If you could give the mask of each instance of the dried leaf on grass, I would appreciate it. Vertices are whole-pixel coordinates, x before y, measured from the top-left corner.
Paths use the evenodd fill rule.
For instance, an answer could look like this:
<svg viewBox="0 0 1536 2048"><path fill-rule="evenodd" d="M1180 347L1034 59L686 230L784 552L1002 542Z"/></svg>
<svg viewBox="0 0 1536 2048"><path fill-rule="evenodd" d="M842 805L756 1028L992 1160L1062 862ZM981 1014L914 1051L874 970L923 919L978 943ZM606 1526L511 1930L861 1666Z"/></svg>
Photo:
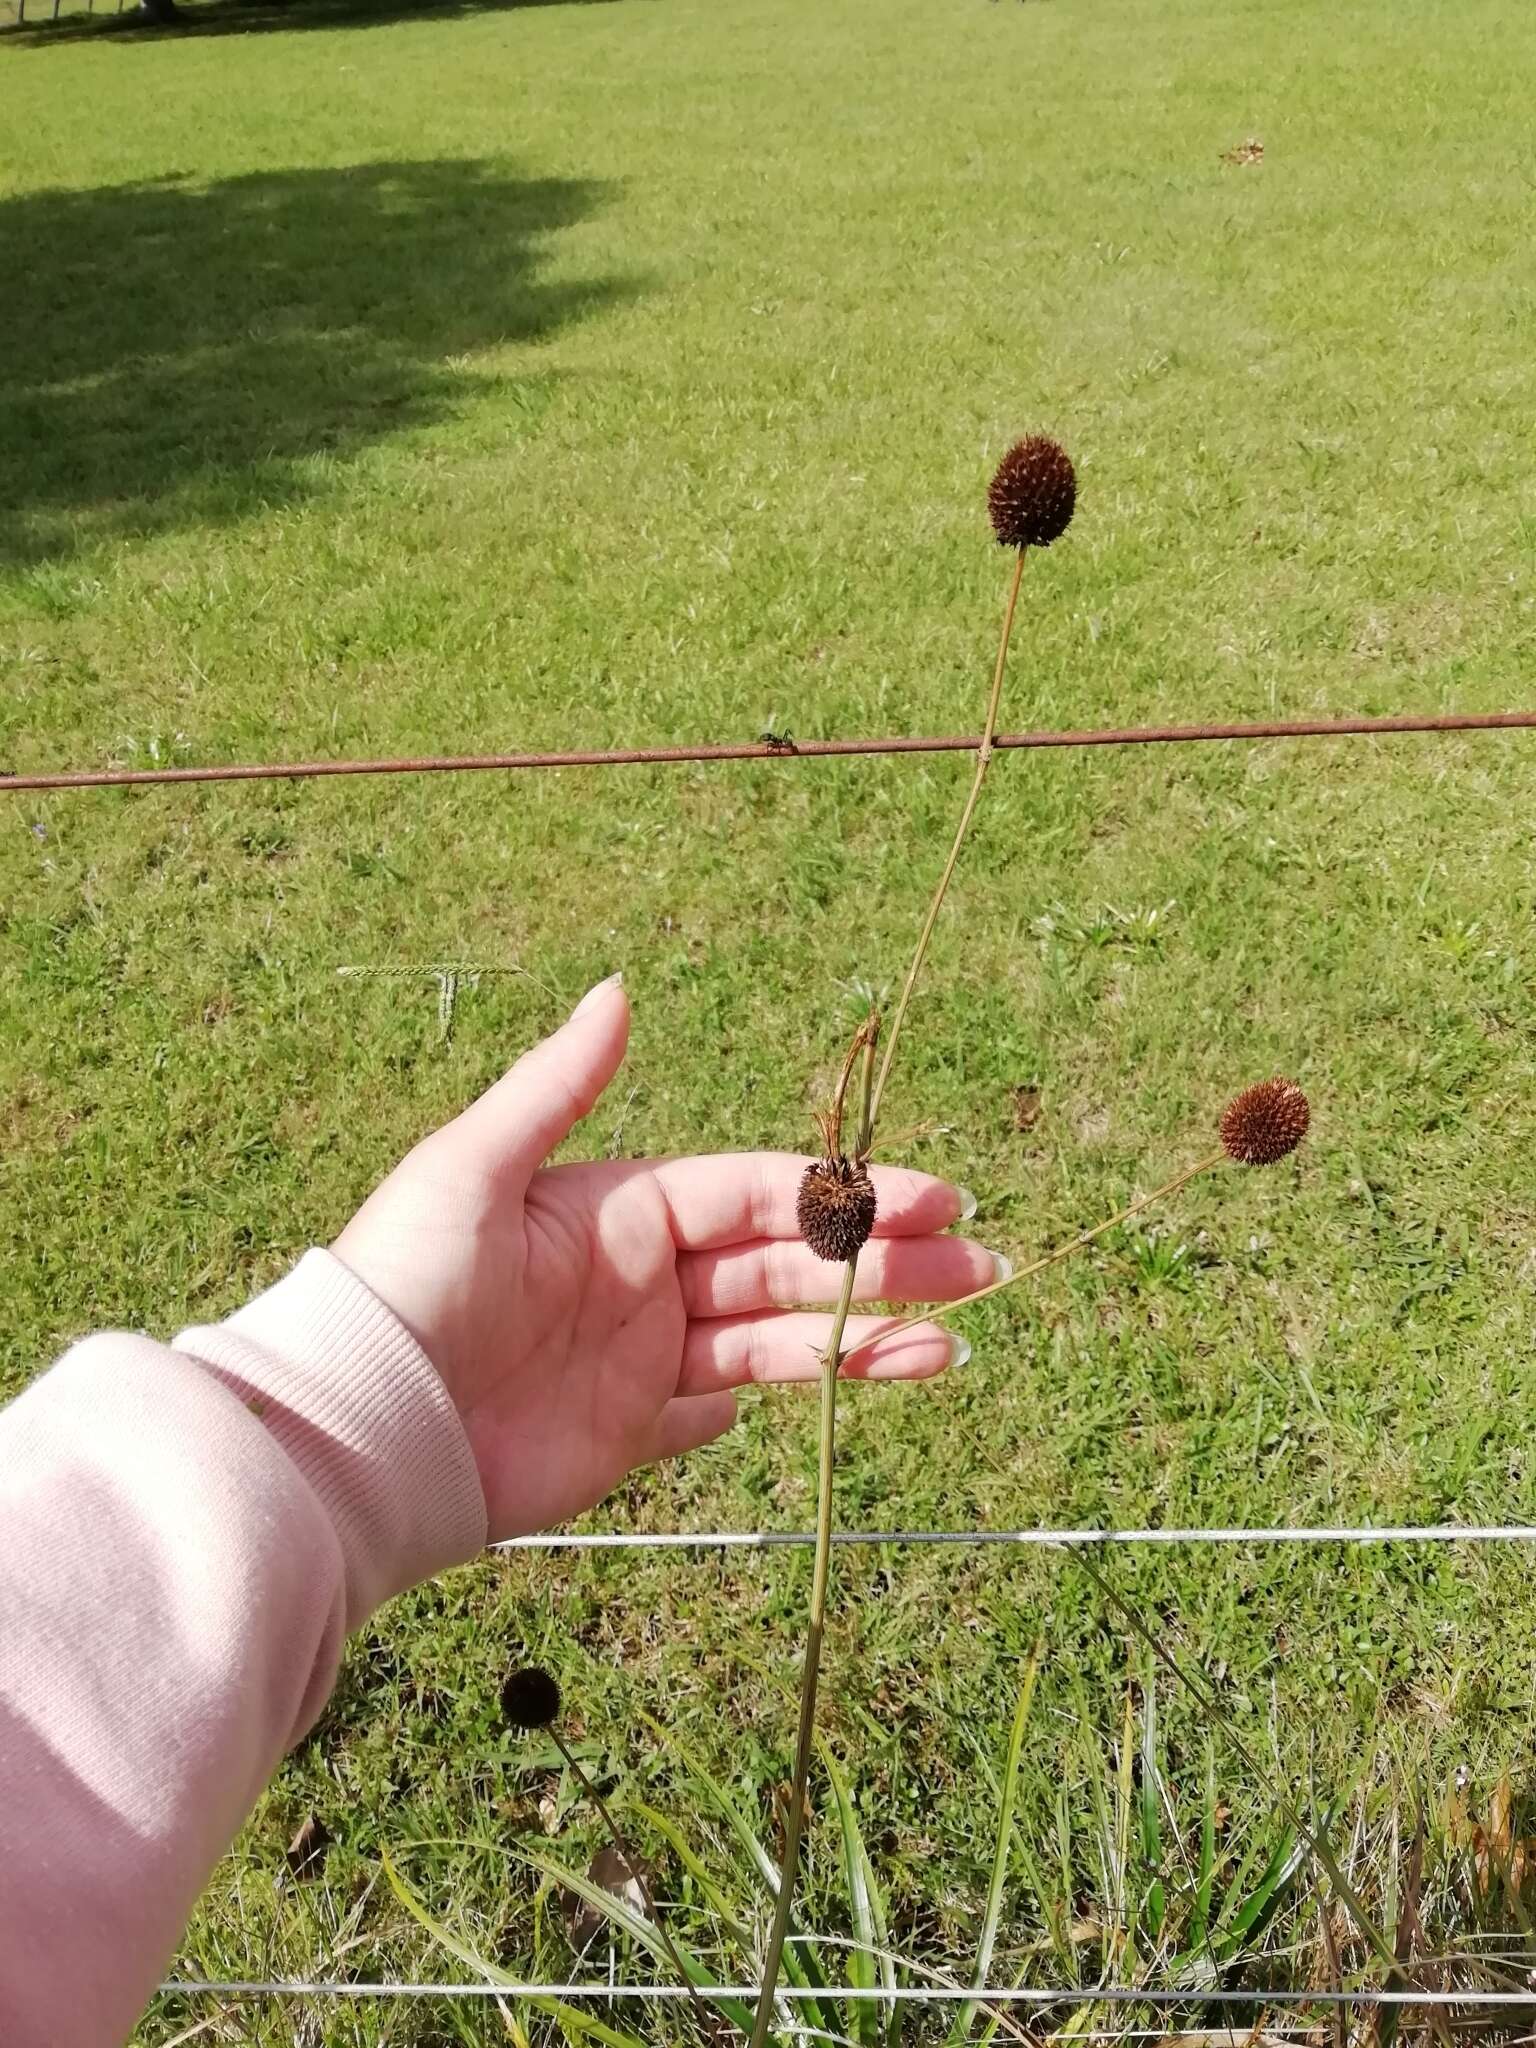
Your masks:
<svg viewBox="0 0 1536 2048"><path fill-rule="evenodd" d="M1010 1091L1015 1128L1020 1132L1027 1132L1034 1128L1041 1115L1042 1092L1038 1084L1015 1085Z"/></svg>
<svg viewBox="0 0 1536 2048"><path fill-rule="evenodd" d="M790 1781L781 1781L773 1787L772 1796L773 1816L779 1853L781 1853L791 1805L792 1787ZM809 1792L802 1795L802 1827L809 1828L813 1823L814 1813Z"/></svg>
<svg viewBox="0 0 1536 2048"><path fill-rule="evenodd" d="M1536 1880L1536 1838L1516 1836L1513 1783L1507 1773L1498 1782L1491 1793L1485 1820L1474 1819L1464 1777L1459 1773L1448 1793L1445 1808L1446 1827L1454 1844L1469 1851L1472 1881L1479 1895L1485 1899L1497 1891L1519 1895L1530 1880Z"/></svg>
<svg viewBox="0 0 1536 2048"><path fill-rule="evenodd" d="M284 1853L287 1870L292 1877L302 1881L318 1877L323 1869L326 1855L333 1841L332 1835L318 1815L311 1813L298 1828Z"/></svg>
<svg viewBox="0 0 1536 2048"><path fill-rule="evenodd" d="M645 1892L631 1864L609 1844L597 1852L588 1868L588 1880L638 1912L648 1912ZM576 1954L583 1953L607 1919L600 1908L563 1888L558 1895L569 1941ZM649 1879L650 1874L642 1864L638 1875Z"/></svg>
<svg viewBox="0 0 1536 2048"><path fill-rule="evenodd" d="M1264 144L1256 138L1250 137L1240 144L1221 153L1221 161L1230 166L1250 165L1261 162L1264 157Z"/></svg>

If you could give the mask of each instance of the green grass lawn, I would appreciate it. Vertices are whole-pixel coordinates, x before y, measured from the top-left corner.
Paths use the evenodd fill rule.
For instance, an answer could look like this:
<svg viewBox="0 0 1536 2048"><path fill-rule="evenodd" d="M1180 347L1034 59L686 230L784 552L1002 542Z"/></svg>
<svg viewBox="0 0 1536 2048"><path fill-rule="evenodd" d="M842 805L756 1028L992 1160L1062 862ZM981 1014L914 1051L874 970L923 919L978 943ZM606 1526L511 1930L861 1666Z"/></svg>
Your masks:
<svg viewBox="0 0 1536 2048"><path fill-rule="evenodd" d="M989 465L1017 430L1056 431L1079 464L1077 524L1026 576L1005 725L1502 707L1531 701L1536 633L1530 7L1517 0L842 0L678 0L351 13L203 15L244 34L0 34L7 162L0 226L0 763L13 767L590 745L975 728L1006 572L983 517ZM1532 739L1484 737L1000 757L936 946L887 1111L908 1158L975 1187L985 1241L1019 1255L1071 1234L1196 1155L1233 1087L1278 1069L1312 1093L1315 1140L1274 1176L1206 1178L1162 1217L968 1321L974 1360L940 1385L846 1396L839 1516L862 1526L1536 1520ZM956 757L0 799L0 1385L13 1390L83 1329L119 1322L165 1332L228 1309L338 1224L407 1141L464 1102L600 974L623 967L637 1015L628 1073L580 1142L638 1152L811 1142L810 1114L864 998L897 982L970 770ZM1429 1945L1477 1945L1447 1782L1482 1816L1508 1772L1518 1832L1536 1771L1536 1603L1526 1550L1120 1550L1097 1568L1224 1704L1221 1722L1164 1674L1149 1765L1131 1763L1152 1667L1122 1612L1071 1558L987 1549L842 1554L824 1711L902 1957L966 1977L976 1950L1009 1722L1031 1644L1044 1637L993 1981L1166 1983L1198 1893L1202 1804L1213 1805L1216 1896L1239 1899L1284 1836L1274 1793L1336 1812L1358 1884L1395 1933L1419 1803L1430 1811ZM709 1966L751 1973L709 1897L634 1804L670 1817L753 1926L764 1909L682 1752L727 1785L767 1841L788 1759L807 1556L493 1557L394 1605L352 1646L335 1701L219 1871L178 1964L182 1974L464 1977L383 1885L380 1848L453 1932L511 1971L602 1975L607 1939L576 1960L527 1851L582 1865L601 1837L543 1745L499 1730L494 1699L509 1659L542 1657ZM732 1441L624 1489L594 1527L808 1527L814 1401L755 1397ZM164 2003L141 2040L415 2044L512 2039L495 2007ZM1328 1944L1300 1880L1235 1941L1253 1982L1324 1983ZM819 1780L805 1924L848 1932L837 1825ZM337 971L450 960L491 966L441 1039L433 982ZM337 1838L319 1882L277 1884L288 1836L313 1811ZM691 2038L689 2015L611 2010L647 2040ZM1137 1788L1166 1780L1161 1847L1145 1843ZM1523 1956L1518 1896L1494 1916ZM1340 1920L1345 1972L1373 1969Z"/></svg>

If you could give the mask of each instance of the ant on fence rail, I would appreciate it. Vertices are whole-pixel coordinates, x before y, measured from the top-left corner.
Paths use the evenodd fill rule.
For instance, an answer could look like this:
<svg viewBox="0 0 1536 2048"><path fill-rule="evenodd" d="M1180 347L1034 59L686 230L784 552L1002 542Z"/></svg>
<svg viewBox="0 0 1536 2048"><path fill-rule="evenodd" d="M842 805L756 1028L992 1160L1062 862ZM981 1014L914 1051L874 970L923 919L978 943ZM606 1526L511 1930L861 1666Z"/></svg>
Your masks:
<svg viewBox="0 0 1536 2048"><path fill-rule="evenodd" d="M793 734L787 728L782 734L769 727L759 734L759 742L771 752L780 754L787 753L792 754L798 751Z"/></svg>

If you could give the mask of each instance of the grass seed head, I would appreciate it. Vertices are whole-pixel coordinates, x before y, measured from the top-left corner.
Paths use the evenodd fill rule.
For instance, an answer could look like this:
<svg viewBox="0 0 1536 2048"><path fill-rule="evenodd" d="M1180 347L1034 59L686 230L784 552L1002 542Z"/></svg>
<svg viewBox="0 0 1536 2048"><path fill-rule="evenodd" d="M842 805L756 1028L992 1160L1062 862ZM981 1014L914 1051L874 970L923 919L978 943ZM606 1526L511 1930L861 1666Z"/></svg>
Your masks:
<svg viewBox="0 0 1536 2048"><path fill-rule="evenodd" d="M505 1682L501 1694L501 1705L504 1718L514 1729L531 1730L549 1726L559 1717L561 1702L559 1686L551 1674L539 1667L526 1667L514 1671Z"/></svg>
<svg viewBox="0 0 1536 2048"><path fill-rule="evenodd" d="M840 1264L854 1257L872 1233L877 1211L877 1197L867 1168L840 1156L814 1161L803 1173L797 1197L797 1221L802 1240L822 1259Z"/></svg>
<svg viewBox="0 0 1536 2048"><path fill-rule="evenodd" d="M1294 1151L1306 1135L1311 1118L1307 1097L1295 1082L1279 1077L1248 1086L1229 1103L1220 1121L1220 1140L1229 1157L1238 1163L1254 1166L1271 1165Z"/></svg>
<svg viewBox="0 0 1536 2048"><path fill-rule="evenodd" d="M1048 436L1032 435L1015 443L1001 459L988 490L988 511L999 543L1013 548L1046 547L1061 536L1073 518L1076 494L1074 466L1060 444Z"/></svg>

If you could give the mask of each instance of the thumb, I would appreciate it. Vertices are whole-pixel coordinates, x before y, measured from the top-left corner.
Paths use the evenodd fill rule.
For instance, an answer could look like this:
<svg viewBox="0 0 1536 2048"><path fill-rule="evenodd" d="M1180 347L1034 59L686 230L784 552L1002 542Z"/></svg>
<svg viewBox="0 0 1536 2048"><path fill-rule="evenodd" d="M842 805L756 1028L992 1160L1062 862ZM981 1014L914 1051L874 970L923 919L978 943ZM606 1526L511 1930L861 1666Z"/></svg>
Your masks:
<svg viewBox="0 0 1536 2048"><path fill-rule="evenodd" d="M478 1167L499 1177L526 1183L551 1151L593 1107L622 1063L629 1035L630 1011L619 973L590 989L565 1024L518 1059L514 1066L450 1126L458 1142L470 1150Z"/></svg>

